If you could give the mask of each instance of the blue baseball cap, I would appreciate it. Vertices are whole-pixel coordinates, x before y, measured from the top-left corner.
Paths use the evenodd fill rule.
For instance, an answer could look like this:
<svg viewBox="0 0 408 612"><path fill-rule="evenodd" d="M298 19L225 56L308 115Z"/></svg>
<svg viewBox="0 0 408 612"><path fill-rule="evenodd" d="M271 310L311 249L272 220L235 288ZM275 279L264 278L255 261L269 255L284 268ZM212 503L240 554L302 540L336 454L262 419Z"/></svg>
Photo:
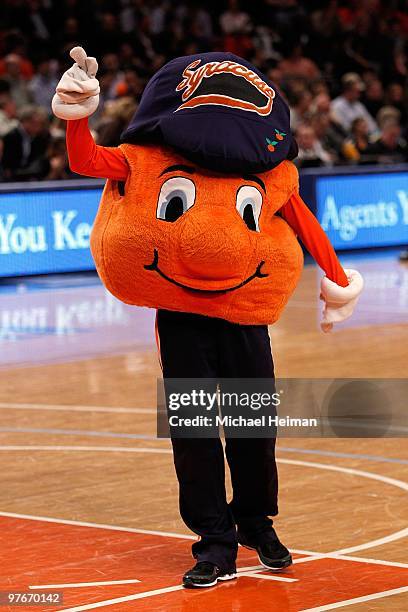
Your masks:
<svg viewBox="0 0 408 612"><path fill-rule="evenodd" d="M151 78L144 91L139 106L128 127L121 136L121 142L135 144L145 142L156 142L171 146L186 158L208 169L226 173L263 172L276 166L285 159L293 159L297 154L297 146L290 130L290 117L288 105L274 86L258 69L242 58L229 53L212 52L175 58L165 65Z"/></svg>

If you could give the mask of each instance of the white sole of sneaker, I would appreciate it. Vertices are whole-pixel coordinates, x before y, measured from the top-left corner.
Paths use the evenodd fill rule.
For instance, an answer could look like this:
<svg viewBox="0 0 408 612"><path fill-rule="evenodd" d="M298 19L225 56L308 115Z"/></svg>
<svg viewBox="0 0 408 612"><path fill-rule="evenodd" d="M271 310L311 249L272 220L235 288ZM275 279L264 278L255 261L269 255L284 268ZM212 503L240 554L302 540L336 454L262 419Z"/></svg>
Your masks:
<svg viewBox="0 0 408 612"><path fill-rule="evenodd" d="M232 573L234 574L226 574L217 578L217 579L210 583L204 584L193 584L185 585L184 583L184 587L189 588L206 588L211 587L216 585L218 581L225 581L232 580L236 578L237 578L237 573Z"/></svg>
<svg viewBox="0 0 408 612"><path fill-rule="evenodd" d="M230 574L225 574L225 575L218 578L217 580L222 581L226 581L231 580L237 578L237 573L234 573Z"/></svg>

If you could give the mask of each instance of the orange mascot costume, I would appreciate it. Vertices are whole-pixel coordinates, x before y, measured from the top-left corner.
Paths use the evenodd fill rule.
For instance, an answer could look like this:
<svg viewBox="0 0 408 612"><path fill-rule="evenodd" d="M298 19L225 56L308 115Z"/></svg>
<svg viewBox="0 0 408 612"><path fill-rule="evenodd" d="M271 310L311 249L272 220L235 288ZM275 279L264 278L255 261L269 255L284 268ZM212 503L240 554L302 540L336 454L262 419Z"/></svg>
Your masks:
<svg viewBox="0 0 408 612"><path fill-rule="evenodd" d="M253 65L228 53L212 53L178 58L165 65L148 83L137 111L118 148L97 147L88 129L87 118L98 106L97 62L78 47L70 52L76 64L62 76L53 100L54 114L68 120L67 145L71 168L80 174L107 179L90 241L98 273L110 292L125 303L158 308L157 329L164 378L247 378L275 380L267 325L276 322L297 284L304 263L298 236L326 274L320 288L325 304L322 323L324 332L350 315L362 289L362 277L354 270L343 270L322 228L299 196L297 171L292 161L298 150L290 132L288 107L280 94ZM233 486L233 500L227 504L224 479L224 456L220 439L172 437L174 460L180 487L180 509L183 520L200 538L192 547L197 564L182 577L185 587L205 587L236 577L237 542L256 550L263 565L271 570L282 569L292 563L289 551L279 540L270 517L277 514L277 478L274 437L226 439L226 454Z"/></svg>

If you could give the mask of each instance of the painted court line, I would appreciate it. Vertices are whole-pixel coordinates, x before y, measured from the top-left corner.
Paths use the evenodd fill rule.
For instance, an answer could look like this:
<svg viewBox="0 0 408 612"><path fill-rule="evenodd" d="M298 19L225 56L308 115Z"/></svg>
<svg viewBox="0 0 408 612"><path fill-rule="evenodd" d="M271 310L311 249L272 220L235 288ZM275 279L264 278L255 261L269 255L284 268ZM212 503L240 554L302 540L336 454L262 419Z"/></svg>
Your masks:
<svg viewBox="0 0 408 612"><path fill-rule="evenodd" d="M258 579L262 579L276 581L286 582L290 583L299 581L298 579L275 575L267 574L263 574L255 572L245 572L241 573L240 571L240 576L244 576ZM266 568L263 568L264 571L267 571Z"/></svg>
<svg viewBox="0 0 408 612"><path fill-rule="evenodd" d="M396 562L375 559L362 557L357 557L340 554L335 552L332 553L309 553L309 556L294 559L292 563L297 564L322 559L335 559L348 561L352 561L362 563L375 564L401 568L408 569L408 563ZM291 552L294 552L291 548Z"/></svg>
<svg viewBox="0 0 408 612"><path fill-rule="evenodd" d="M246 566L248 567L237 568L237 572L238 574L242 573L258 571L261 571L265 569L264 566L260 565L255 565L257 566Z"/></svg>
<svg viewBox="0 0 408 612"><path fill-rule="evenodd" d="M384 545L396 540L408 537L408 528L404 528L404 529L389 535L372 541L368 543L363 545L359 545L342 549L334 552L338 554L344 555L366 549Z"/></svg>
<svg viewBox="0 0 408 612"><path fill-rule="evenodd" d="M408 592L408 585L407 587L403 587L375 593L370 595L354 598L335 603L302 610L299 612L324 612L335 609L354 604L362 603L402 593Z"/></svg>
<svg viewBox="0 0 408 612"><path fill-rule="evenodd" d="M60 612L80 612L84 611L112 605L136 600L176 591L185 589L182 585L173 586L154 590L122 597L92 603L73 607L74 608L65 608Z"/></svg>
<svg viewBox="0 0 408 612"><path fill-rule="evenodd" d="M79 587L100 586L104 586L117 585L138 583L142 581L135 579L128 579L130 580L109 581L93 582L75 583L53 584L39 585L35 585L29 586L29 589L40 589L63 588L75 588Z"/></svg>
<svg viewBox="0 0 408 612"><path fill-rule="evenodd" d="M336 559L359 562L363 562L371 564L375 564L403 568L408 568L408 563L396 562L382 560L369 558L363 558L346 555L333 553L326 555L326 557Z"/></svg>
<svg viewBox="0 0 408 612"><path fill-rule="evenodd" d="M68 451L91 452L111 452L146 453L169 454L173 453L171 449L151 447L151 448L146 447L140 448L135 447L95 446L46 445L8 445L4 446L0 446L0 451L19 451L23 450L34 451Z"/></svg>
<svg viewBox="0 0 408 612"><path fill-rule="evenodd" d="M313 462L279 458L277 461L284 464L304 466L319 469L341 472L346 474L355 475L379 481L402 489L408 492L408 483L400 480L385 476L372 472L367 472L362 470L329 464L324 464Z"/></svg>
<svg viewBox="0 0 408 612"><path fill-rule="evenodd" d="M307 449L292 447L282 447L278 446L277 448L278 452L286 452L303 454L316 455L339 458L361 459L376 462L394 463L408 465L408 459L392 458L374 455L342 452L313 449Z"/></svg>
<svg viewBox="0 0 408 612"><path fill-rule="evenodd" d="M147 408L137 408L115 407L92 406L72 405L67 405L24 403L10 403L0 402L0 408L20 410L34 410L57 411L88 412L115 413L156 414L156 410Z"/></svg>
<svg viewBox="0 0 408 612"><path fill-rule="evenodd" d="M73 526L88 527L99 529L105 529L115 531L152 535L183 539L197 540L197 537L187 534L181 534L170 532L151 530L136 528L116 526L114 525L94 523L89 522L40 516L29 515L17 513L6 512L0 511L0 515L5 517L44 522L59 524L64 524Z"/></svg>
<svg viewBox="0 0 408 612"><path fill-rule="evenodd" d="M39 428L19 427L15 428L9 427L0 427L0 432L7 433L29 433L50 434L69 435L82 436L99 437L128 439L141 440L148 440L157 441L157 435L136 434L105 431L80 430L75 429L45 428Z"/></svg>

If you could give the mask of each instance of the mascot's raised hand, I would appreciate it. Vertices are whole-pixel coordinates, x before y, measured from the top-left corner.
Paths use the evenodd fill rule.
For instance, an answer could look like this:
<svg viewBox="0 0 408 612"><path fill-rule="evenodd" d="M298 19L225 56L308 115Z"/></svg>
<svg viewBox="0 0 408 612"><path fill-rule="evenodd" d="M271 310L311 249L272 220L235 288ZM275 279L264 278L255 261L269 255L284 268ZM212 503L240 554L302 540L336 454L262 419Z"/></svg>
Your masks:
<svg viewBox="0 0 408 612"><path fill-rule="evenodd" d="M56 88L56 93L53 98L52 103L52 109L55 115L59 118L67 120L81 119L89 116L94 113L98 106L100 89L98 80L95 78L98 68L98 64L95 58L87 56L85 50L81 47L75 47L70 51L70 56L75 62L71 68L64 73Z"/></svg>

